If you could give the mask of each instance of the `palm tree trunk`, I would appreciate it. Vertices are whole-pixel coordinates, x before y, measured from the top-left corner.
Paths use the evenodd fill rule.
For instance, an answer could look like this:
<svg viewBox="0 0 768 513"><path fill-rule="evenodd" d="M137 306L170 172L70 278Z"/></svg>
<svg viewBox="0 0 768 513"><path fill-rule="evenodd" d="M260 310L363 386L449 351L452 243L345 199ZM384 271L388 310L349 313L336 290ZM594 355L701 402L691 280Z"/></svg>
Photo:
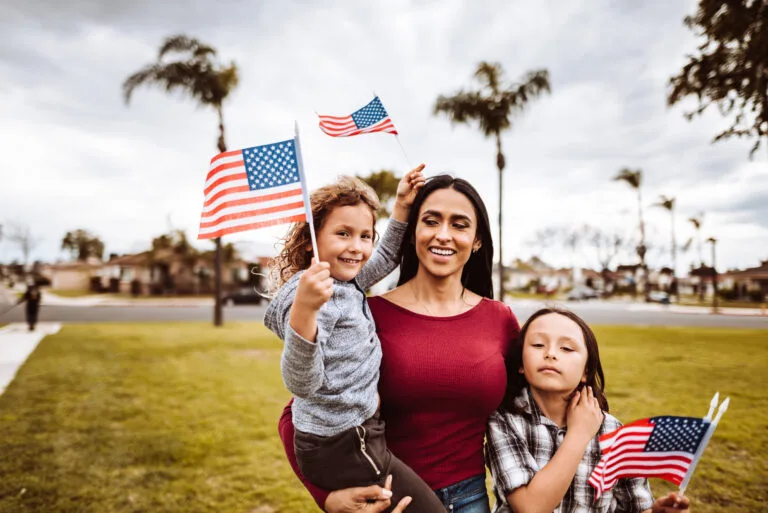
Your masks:
<svg viewBox="0 0 768 513"><path fill-rule="evenodd" d="M222 252L221 237L215 238L214 282L214 326L218 327L223 325L222 290ZM226 146L224 136L224 128L222 107L218 104L217 109L219 120L219 128L220 132L217 144L219 152L226 152Z"/></svg>
<svg viewBox="0 0 768 513"><path fill-rule="evenodd" d="M646 250L645 239L645 231L642 208L642 199L640 186L638 183L638 210L639 218L640 240L640 245L638 249L638 254L641 261L641 265L643 284L643 293L644 297L647 297L649 288L648 277L648 272L645 259Z"/></svg>
<svg viewBox="0 0 768 513"><path fill-rule="evenodd" d="M677 255L674 212L674 207L670 208L671 224L671 230L672 252L672 281L675 286L675 294L678 304L680 299L679 290L679 285L676 279Z"/></svg>
<svg viewBox="0 0 768 513"><path fill-rule="evenodd" d="M499 264L498 268L499 284L499 295L498 299L503 302L505 294L503 254L503 171L505 167L505 159L502 150L501 143L500 132L496 132L497 154L497 165L499 172L499 210L498 214L499 234Z"/></svg>

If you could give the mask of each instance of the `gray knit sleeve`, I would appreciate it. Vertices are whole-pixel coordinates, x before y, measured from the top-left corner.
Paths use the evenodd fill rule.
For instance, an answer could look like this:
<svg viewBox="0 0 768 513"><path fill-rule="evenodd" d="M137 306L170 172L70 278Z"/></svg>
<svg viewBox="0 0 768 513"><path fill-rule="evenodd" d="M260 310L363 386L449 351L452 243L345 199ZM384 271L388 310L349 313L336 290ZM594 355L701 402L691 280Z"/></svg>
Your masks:
<svg viewBox="0 0 768 513"><path fill-rule="evenodd" d="M318 332L315 342L307 340L294 331L290 325L290 311L295 298L299 276L295 276L284 285L270 303L265 314L264 324L284 341L284 347L281 359L281 371L283 380L286 387L293 395L303 398L313 394L322 386L325 374L323 361L322 346L332 331L338 317L338 308L331 302L324 304L317 315Z"/></svg>
<svg viewBox="0 0 768 513"><path fill-rule="evenodd" d="M397 268L399 264L399 257L407 225L406 223L390 218L384 234L377 247L368 261L356 278L356 280L362 289L367 289L384 278Z"/></svg>

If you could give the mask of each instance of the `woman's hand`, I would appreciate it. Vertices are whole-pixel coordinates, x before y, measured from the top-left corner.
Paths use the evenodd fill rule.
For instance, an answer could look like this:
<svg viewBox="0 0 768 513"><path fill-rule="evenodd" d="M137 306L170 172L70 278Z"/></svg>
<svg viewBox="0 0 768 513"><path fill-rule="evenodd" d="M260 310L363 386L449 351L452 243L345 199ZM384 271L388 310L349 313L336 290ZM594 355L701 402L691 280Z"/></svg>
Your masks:
<svg viewBox="0 0 768 513"><path fill-rule="evenodd" d="M397 188L395 205L393 211L392 217L399 221L403 222L407 221L408 214L418 191L424 186L426 179L422 172L426 165L422 163L404 176L400 181Z"/></svg>
<svg viewBox="0 0 768 513"><path fill-rule="evenodd" d="M686 496L682 496L675 493L671 493L666 496L660 498L655 501L650 511L653 513L672 513L689 512L690 501Z"/></svg>
<svg viewBox="0 0 768 513"><path fill-rule="evenodd" d="M390 506L392 478L391 474L386 480L383 488L377 485L373 485L368 487L357 487L334 491L327 497L324 508L327 513L351 513L358 512L375 513L382 512ZM404 497L391 512L394 513L402 513L411 501L411 497Z"/></svg>
<svg viewBox="0 0 768 513"><path fill-rule="evenodd" d="M568 428L568 433L574 433L581 437L586 442L592 439L598 432L603 421L604 415L596 398L595 398L591 387L585 386L571 398L567 411L566 424Z"/></svg>

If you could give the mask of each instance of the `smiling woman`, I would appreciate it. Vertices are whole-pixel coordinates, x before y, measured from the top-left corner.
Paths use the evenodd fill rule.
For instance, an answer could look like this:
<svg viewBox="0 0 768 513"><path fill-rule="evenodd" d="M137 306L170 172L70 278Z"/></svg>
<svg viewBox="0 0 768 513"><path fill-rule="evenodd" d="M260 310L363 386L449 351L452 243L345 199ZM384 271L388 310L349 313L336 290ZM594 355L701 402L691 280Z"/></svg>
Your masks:
<svg viewBox="0 0 768 513"><path fill-rule="evenodd" d="M489 502L486 490L483 445L487 419L503 399L506 382L504 359L519 330L518 321L507 306L492 299L491 267L493 248L486 209L475 189L466 181L445 174L429 178L413 200L401 250L399 287L385 295L367 299L381 345L381 363L378 390L381 401L381 418L386 420L386 445L432 489L430 496L439 498L443 508L456 513L488 513ZM321 508L330 513L354 511L379 512L402 506L380 486L334 490L320 487L306 476L298 462L304 449L298 442L297 409L301 399L297 396L293 407L287 406L280 421L280 434L290 462ZM395 490L403 484L402 477L394 476L390 486ZM414 506L425 499L416 498L407 511L418 511Z"/></svg>

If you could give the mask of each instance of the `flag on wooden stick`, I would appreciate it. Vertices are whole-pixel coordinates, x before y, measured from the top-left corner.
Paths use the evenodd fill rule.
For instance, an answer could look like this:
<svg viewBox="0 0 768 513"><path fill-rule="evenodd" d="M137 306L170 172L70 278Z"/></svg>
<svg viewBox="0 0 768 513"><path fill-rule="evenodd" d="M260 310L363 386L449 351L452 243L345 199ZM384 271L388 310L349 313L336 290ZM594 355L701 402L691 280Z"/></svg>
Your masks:
<svg viewBox="0 0 768 513"><path fill-rule="evenodd" d="M712 420L713 406L707 416L703 418L664 416L642 419L621 427L614 431L600 436L599 443L602 455L598 464L587 481L596 489L596 500L606 491L611 489L620 478L635 477L657 477L679 485L682 494L698 462L722 415L728 407L729 400L727 399L721 404L716 418ZM716 394L712 404L716 404L718 395Z"/></svg>

